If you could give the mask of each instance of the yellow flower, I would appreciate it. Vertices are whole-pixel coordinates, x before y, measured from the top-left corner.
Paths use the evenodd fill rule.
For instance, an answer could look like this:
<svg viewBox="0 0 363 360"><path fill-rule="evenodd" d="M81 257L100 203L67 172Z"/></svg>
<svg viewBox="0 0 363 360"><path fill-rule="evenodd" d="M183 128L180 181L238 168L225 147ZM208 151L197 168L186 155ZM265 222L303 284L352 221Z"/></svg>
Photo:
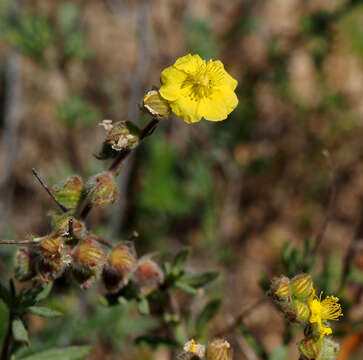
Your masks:
<svg viewBox="0 0 363 360"><path fill-rule="evenodd" d="M198 55L193 55L189 54L179 59L173 65L163 70L161 76L162 85L159 91L162 97L168 101L173 112L187 123L191 123L200 121L202 117L210 121L220 121L226 119L229 114L234 110L238 103L238 99L234 91L237 86L237 81L230 76L225 70L222 62L218 60L214 61L210 60L206 62Z"/></svg>
<svg viewBox="0 0 363 360"><path fill-rule="evenodd" d="M323 324L323 320L339 320L339 317L343 315L341 307L338 303L339 299L333 296L329 296L322 301L321 300L321 294L319 298L315 295L315 291L314 289L308 301L308 303L311 313L310 317L309 319L310 323L317 323L319 328L320 336L321 337L332 334L332 329L328 327Z"/></svg>

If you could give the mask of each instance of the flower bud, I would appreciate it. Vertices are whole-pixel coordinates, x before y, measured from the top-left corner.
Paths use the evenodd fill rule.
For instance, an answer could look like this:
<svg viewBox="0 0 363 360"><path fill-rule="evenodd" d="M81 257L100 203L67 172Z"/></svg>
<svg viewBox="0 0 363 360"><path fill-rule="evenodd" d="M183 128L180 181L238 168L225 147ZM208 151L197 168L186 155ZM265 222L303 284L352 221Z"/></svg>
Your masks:
<svg viewBox="0 0 363 360"><path fill-rule="evenodd" d="M104 264L107 258L107 254L101 247L92 237L92 234L88 238L79 243L72 255L73 259L72 267L72 271L73 275L82 288L89 288L97 277L101 268Z"/></svg>
<svg viewBox="0 0 363 360"><path fill-rule="evenodd" d="M171 110L168 102L160 96L158 90L150 90L145 96L143 100L143 109L148 112L154 117L161 119L166 117L170 115Z"/></svg>
<svg viewBox="0 0 363 360"><path fill-rule="evenodd" d="M298 348L302 356L307 360L316 360L318 359L322 349L322 339L318 339L316 340L313 338L303 338L298 344Z"/></svg>
<svg viewBox="0 0 363 360"><path fill-rule="evenodd" d="M164 274L162 270L157 263L152 260L149 256L145 256L138 260L137 267L133 275L134 282L139 287L140 291L144 296L152 292L162 284L164 280Z"/></svg>
<svg viewBox="0 0 363 360"><path fill-rule="evenodd" d="M83 193L83 187L84 185L82 179L77 175L68 177L63 183L54 186L53 188L56 199L63 205L68 208L75 208L78 204L81 198Z"/></svg>
<svg viewBox="0 0 363 360"><path fill-rule="evenodd" d="M116 201L118 197L118 190L113 174L110 172L103 172L92 177L87 184L87 190L89 194L89 198L92 203L96 205L100 205L112 202L112 203Z"/></svg>
<svg viewBox="0 0 363 360"><path fill-rule="evenodd" d="M185 344L183 349L185 354L188 356L188 360L190 358L196 357L201 359L204 358L205 352L205 346L201 344L200 344L193 339L191 339Z"/></svg>
<svg viewBox="0 0 363 360"><path fill-rule="evenodd" d="M85 225L85 223L68 214L52 214L52 222L53 230L59 232L63 236L66 243L68 245L72 244L73 242L77 243L77 240L85 238L87 234L87 230ZM69 230L70 231L69 227L71 218L72 220L73 234L75 239L70 238Z"/></svg>
<svg viewBox="0 0 363 360"><path fill-rule="evenodd" d="M30 249L31 248L18 248L15 254L14 264L15 278L19 281L27 281L29 280L35 275L34 270L34 255Z"/></svg>
<svg viewBox="0 0 363 360"><path fill-rule="evenodd" d="M41 280L48 282L55 279L61 275L66 267L71 264L71 257L66 252L64 248L64 244L63 239L59 232L56 232L46 237L38 244L37 249L38 256L37 267L37 272Z"/></svg>
<svg viewBox="0 0 363 360"><path fill-rule="evenodd" d="M226 340L222 339L214 339L207 345L206 354L206 360L231 360L232 358L232 350L230 345Z"/></svg>
<svg viewBox="0 0 363 360"><path fill-rule="evenodd" d="M322 345L322 350L318 359L319 360L335 360L337 357L339 352L339 348L340 348L339 344L335 342L331 339L329 337L325 337L322 339L323 347Z"/></svg>
<svg viewBox="0 0 363 360"><path fill-rule="evenodd" d="M129 276L135 271L137 264L136 252L132 243L128 242L123 242L114 248L109 255L108 259L103 269L102 275L105 286L108 291L114 293L118 291L121 287L127 284L129 280Z"/></svg>
<svg viewBox="0 0 363 360"><path fill-rule="evenodd" d="M292 279L290 283L291 289L293 296L299 299L304 300L308 298L311 294L313 289L313 283L312 278L310 274L301 274L297 275Z"/></svg>
<svg viewBox="0 0 363 360"><path fill-rule="evenodd" d="M112 147L113 150L119 151L127 149L133 149L138 145L139 141L139 131L136 126L129 122L123 121L117 122L113 124L111 120L103 120L99 125L104 127L107 132L105 143Z"/></svg>
<svg viewBox="0 0 363 360"><path fill-rule="evenodd" d="M270 294L275 301L279 302L291 302L292 298L292 295L290 285L290 279L285 276L281 276L281 277L274 280L271 285Z"/></svg>
<svg viewBox="0 0 363 360"><path fill-rule="evenodd" d="M306 325L308 321L310 316L310 312L309 308L307 304L299 300L293 300L292 304L286 310L286 315L289 321L298 323L302 325Z"/></svg>

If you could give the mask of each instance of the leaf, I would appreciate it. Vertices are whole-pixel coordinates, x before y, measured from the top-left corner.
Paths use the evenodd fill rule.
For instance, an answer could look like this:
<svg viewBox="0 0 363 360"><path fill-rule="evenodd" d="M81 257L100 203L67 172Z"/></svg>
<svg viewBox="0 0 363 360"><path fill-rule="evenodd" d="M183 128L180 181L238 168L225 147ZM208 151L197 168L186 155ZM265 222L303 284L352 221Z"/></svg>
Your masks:
<svg viewBox="0 0 363 360"><path fill-rule="evenodd" d="M188 247L186 247L180 251L175 257L174 262L174 267L179 268L180 268L183 266L187 259L190 254L191 249Z"/></svg>
<svg viewBox="0 0 363 360"><path fill-rule="evenodd" d="M215 317L219 310L221 305L221 300L219 299L213 299L207 303L203 310L200 314L197 320L196 328L196 332L198 335L202 333L210 321Z"/></svg>
<svg viewBox="0 0 363 360"><path fill-rule="evenodd" d="M149 315L150 312L148 300L144 297L141 297L137 302L137 306L138 310L141 315Z"/></svg>
<svg viewBox="0 0 363 360"><path fill-rule="evenodd" d="M91 346L73 346L68 348L58 349L52 349L48 350L35 354L19 359L20 360L81 360L85 358L89 354L91 350Z"/></svg>
<svg viewBox="0 0 363 360"><path fill-rule="evenodd" d="M37 303L47 298L51 291L53 286L53 283L51 282L45 286L37 295L35 299Z"/></svg>
<svg viewBox="0 0 363 360"><path fill-rule="evenodd" d="M17 341L26 343L29 347L30 342L29 341L28 333L22 321L18 318L12 321L12 332L15 340Z"/></svg>
<svg viewBox="0 0 363 360"><path fill-rule="evenodd" d="M269 355L268 359L271 360L285 360L287 355L287 347L283 345L281 345L279 346L273 350L273 352Z"/></svg>
<svg viewBox="0 0 363 360"><path fill-rule="evenodd" d="M199 274L183 278L183 281L190 286L196 288L200 288L205 286L209 283L215 280L219 275L219 273L215 271L209 271L211 272L206 272Z"/></svg>
<svg viewBox="0 0 363 360"><path fill-rule="evenodd" d="M28 306L28 311L33 314L42 317L49 318L60 317L64 315L60 312L46 307L36 306L30 306L29 308Z"/></svg>
<svg viewBox="0 0 363 360"><path fill-rule="evenodd" d="M0 299L2 299L7 306L10 306L11 300L11 295L8 289L0 283Z"/></svg>
<svg viewBox="0 0 363 360"><path fill-rule="evenodd" d="M178 281L175 283L175 287L190 295L195 295L199 292L197 290L190 286L186 283L182 281Z"/></svg>

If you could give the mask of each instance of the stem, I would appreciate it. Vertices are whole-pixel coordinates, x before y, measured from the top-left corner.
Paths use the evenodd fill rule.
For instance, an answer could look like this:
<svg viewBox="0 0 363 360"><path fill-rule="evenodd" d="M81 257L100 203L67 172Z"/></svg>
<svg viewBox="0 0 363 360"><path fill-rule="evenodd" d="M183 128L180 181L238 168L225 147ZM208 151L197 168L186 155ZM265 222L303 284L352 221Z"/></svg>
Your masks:
<svg viewBox="0 0 363 360"><path fill-rule="evenodd" d="M127 149L120 151L116 158L110 166L108 170L110 172L114 175L116 175L120 167L127 156L131 153L131 149ZM93 205L87 197L78 209L76 217L82 220L86 219L93 207ZM152 134L159 122L159 119L153 118L142 130L139 137L139 142L140 142L147 137Z"/></svg>
<svg viewBox="0 0 363 360"><path fill-rule="evenodd" d="M67 212L69 210L58 201L55 196L49 188L48 186L42 179L38 173L35 168L32 168L33 175L34 175L41 185L60 208L63 212Z"/></svg>
<svg viewBox="0 0 363 360"><path fill-rule="evenodd" d="M5 337L3 341L2 349L1 354L1 360L8 360L10 355L9 352L12 342L13 338L12 333L12 325L13 315L11 311L9 311L9 321Z"/></svg>
<svg viewBox="0 0 363 360"><path fill-rule="evenodd" d="M0 244L17 245L31 245L36 244L43 240L45 238L43 237L38 237L38 238L19 240L0 240Z"/></svg>

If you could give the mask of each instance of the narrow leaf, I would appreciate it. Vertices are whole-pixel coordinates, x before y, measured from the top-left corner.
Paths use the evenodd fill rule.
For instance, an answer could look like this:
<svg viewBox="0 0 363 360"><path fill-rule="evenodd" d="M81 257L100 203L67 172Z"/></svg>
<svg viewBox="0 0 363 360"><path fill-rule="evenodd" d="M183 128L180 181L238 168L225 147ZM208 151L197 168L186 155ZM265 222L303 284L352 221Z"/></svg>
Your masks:
<svg viewBox="0 0 363 360"><path fill-rule="evenodd" d="M206 272L199 274L187 277L184 278L183 281L190 286L194 287L195 288L200 288L205 286L209 283L213 281L219 276L219 272L210 271L212 272Z"/></svg>
<svg viewBox="0 0 363 360"><path fill-rule="evenodd" d="M29 347L30 342L29 341L28 333L23 323L20 319L14 319L12 323L12 330L14 338L17 341L26 343Z"/></svg>
<svg viewBox="0 0 363 360"><path fill-rule="evenodd" d="M47 298L51 291L53 286L53 283L51 282L45 286L37 295L35 300L37 301L35 302L39 302Z"/></svg>
<svg viewBox="0 0 363 360"><path fill-rule="evenodd" d="M36 306L30 306L32 307L28 307L28 311L33 314L42 317L49 318L60 317L64 315L60 312L46 307Z"/></svg>
<svg viewBox="0 0 363 360"><path fill-rule="evenodd" d="M174 286L186 293L190 295L196 295L198 291L192 287L190 286L186 283L181 281L177 281Z"/></svg>
<svg viewBox="0 0 363 360"><path fill-rule="evenodd" d="M19 359L20 360L81 360L85 358L89 354L91 350L91 346L74 346L70 347L61 349L52 349L35 354Z"/></svg>
<svg viewBox="0 0 363 360"><path fill-rule="evenodd" d="M215 317L218 312L221 305L221 300L219 299L214 299L207 303L203 310L200 314L198 318L196 327L196 331L198 335L202 333L210 321Z"/></svg>
<svg viewBox="0 0 363 360"><path fill-rule="evenodd" d="M189 255L191 250L189 249L191 248L187 247L183 249L175 256L174 263L174 267L175 267L179 268L183 266Z"/></svg>

